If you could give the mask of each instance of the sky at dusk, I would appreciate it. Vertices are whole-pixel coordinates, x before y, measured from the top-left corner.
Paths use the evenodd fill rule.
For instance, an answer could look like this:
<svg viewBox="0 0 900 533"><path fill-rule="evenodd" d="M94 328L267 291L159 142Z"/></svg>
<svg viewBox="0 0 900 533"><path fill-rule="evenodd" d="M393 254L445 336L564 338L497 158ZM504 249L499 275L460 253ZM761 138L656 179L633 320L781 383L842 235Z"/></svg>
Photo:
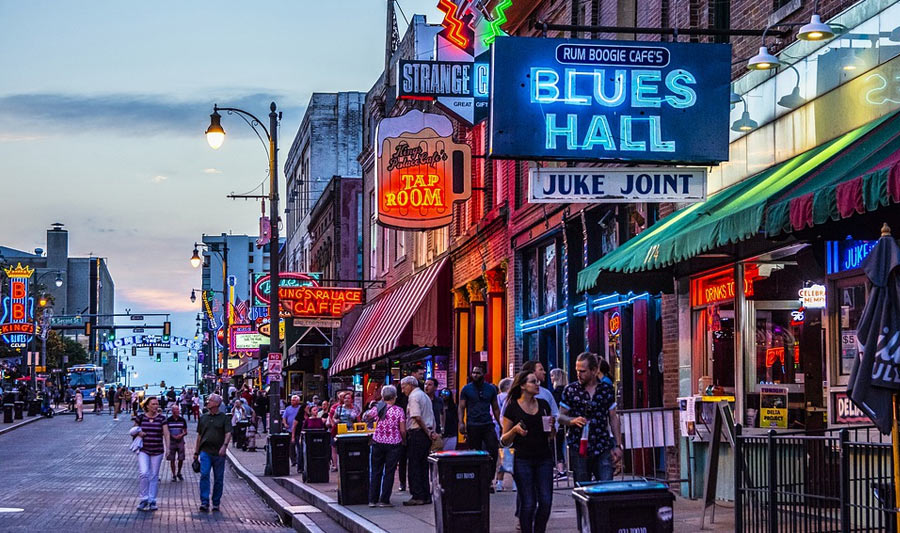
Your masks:
<svg viewBox="0 0 900 533"><path fill-rule="evenodd" d="M200 286L200 272L188 264L193 244L204 233L257 234L260 204L226 199L227 193L261 193L260 185L267 182L267 155L250 128L235 116L223 115L222 124L229 136L217 152L209 148L204 136L213 104L242 108L265 120L271 100L284 112L279 139L281 198L285 198L283 164L311 92L368 91L383 69L385 0L283 0L263 3L225 0L213 3L164 1L157 2L0 0L0 229L0 244L27 251L46 247L45 234L51 223L64 223L69 232L69 255L106 257L116 286L116 312L173 312L173 334L192 338L199 306L188 299L192 288ZM194 370L182 358L180 363L133 362L142 382L187 383ZM435 0L399 0L404 15L426 14L430 23L441 22ZM407 25L397 12L401 35Z"/></svg>

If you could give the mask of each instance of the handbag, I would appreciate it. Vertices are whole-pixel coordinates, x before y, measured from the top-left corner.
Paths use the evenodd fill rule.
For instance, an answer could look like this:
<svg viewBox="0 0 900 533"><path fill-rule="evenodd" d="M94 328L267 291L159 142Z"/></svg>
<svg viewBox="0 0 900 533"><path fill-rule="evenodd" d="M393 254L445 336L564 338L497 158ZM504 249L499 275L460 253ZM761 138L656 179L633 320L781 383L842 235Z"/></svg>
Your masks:
<svg viewBox="0 0 900 533"><path fill-rule="evenodd" d="M441 451L444 446L443 438L439 434L432 442L430 448L430 452L434 452Z"/></svg>
<svg viewBox="0 0 900 533"><path fill-rule="evenodd" d="M195 457L193 461L191 466L193 471L196 473L200 473L201 469L201 464L198 458Z"/></svg>

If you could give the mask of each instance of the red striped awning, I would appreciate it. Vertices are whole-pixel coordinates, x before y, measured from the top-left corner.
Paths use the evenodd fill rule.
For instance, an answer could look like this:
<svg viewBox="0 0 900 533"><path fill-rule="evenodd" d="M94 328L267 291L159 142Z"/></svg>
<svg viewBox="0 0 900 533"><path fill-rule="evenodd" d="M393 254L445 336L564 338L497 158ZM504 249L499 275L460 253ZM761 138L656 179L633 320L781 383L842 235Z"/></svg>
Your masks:
<svg viewBox="0 0 900 533"><path fill-rule="evenodd" d="M335 375L369 361L385 356L400 345L400 337L429 293L447 262L445 257L404 281L383 292L365 306L342 348L329 369L329 375Z"/></svg>

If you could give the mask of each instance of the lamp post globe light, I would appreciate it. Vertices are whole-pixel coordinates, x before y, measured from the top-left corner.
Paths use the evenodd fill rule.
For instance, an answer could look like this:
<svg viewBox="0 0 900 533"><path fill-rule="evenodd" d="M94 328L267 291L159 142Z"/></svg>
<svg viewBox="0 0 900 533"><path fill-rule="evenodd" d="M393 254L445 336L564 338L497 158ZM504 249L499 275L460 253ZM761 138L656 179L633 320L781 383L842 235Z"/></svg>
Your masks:
<svg viewBox="0 0 900 533"><path fill-rule="evenodd" d="M280 283L280 258L278 224L278 183L277 152L278 122L280 115L276 110L276 105L273 101L270 105L269 122L268 130L262 121L250 113L240 109L214 106L213 112L210 116L210 124L206 132L207 141L213 149L218 149L224 143L225 131L221 125L220 111L240 116L259 135L260 128L266 136L268 141L269 170L270 238L269 244L270 250L269 273L270 277L269 314L270 320L269 353L281 353L280 339L278 333L278 322L280 318L280 310L278 290ZM280 375L269 385L269 397L270 433L281 433L280 405L281 387ZM260 350L259 369L263 367L264 350Z"/></svg>

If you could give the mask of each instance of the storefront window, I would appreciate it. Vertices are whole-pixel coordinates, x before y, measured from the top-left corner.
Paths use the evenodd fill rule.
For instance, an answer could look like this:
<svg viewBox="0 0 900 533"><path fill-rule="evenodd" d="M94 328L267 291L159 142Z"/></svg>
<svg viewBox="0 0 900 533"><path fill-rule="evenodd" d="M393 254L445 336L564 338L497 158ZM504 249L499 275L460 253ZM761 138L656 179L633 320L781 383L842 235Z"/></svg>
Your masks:
<svg viewBox="0 0 900 533"><path fill-rule="evenodd" d="M534 252L525 254L525 267L527 274L525 280L527 287L525 292L526 296L525 301L525 315L526 319L537 318L540 314L539 305L540 297L538 269L538 264L536 255Z"/></svg>
<svg viewBox="0 0 900 533"><path fill-rule="evenodd" d="M854 361L857 357L861 349L857 336L857 329L866 300L866 292L864 282L854 280L847 284L838 284L839 312L838 316L840 333L840 375L849 376Z"/></svg>
<svg viewBox="0 0 900 533"><path fill-rule="evenodd" d="M545 246L542 250L541 256L543 261L544 279L544 307L543 311L545 314L557 311L558 289L556 243Z"/></svg>

